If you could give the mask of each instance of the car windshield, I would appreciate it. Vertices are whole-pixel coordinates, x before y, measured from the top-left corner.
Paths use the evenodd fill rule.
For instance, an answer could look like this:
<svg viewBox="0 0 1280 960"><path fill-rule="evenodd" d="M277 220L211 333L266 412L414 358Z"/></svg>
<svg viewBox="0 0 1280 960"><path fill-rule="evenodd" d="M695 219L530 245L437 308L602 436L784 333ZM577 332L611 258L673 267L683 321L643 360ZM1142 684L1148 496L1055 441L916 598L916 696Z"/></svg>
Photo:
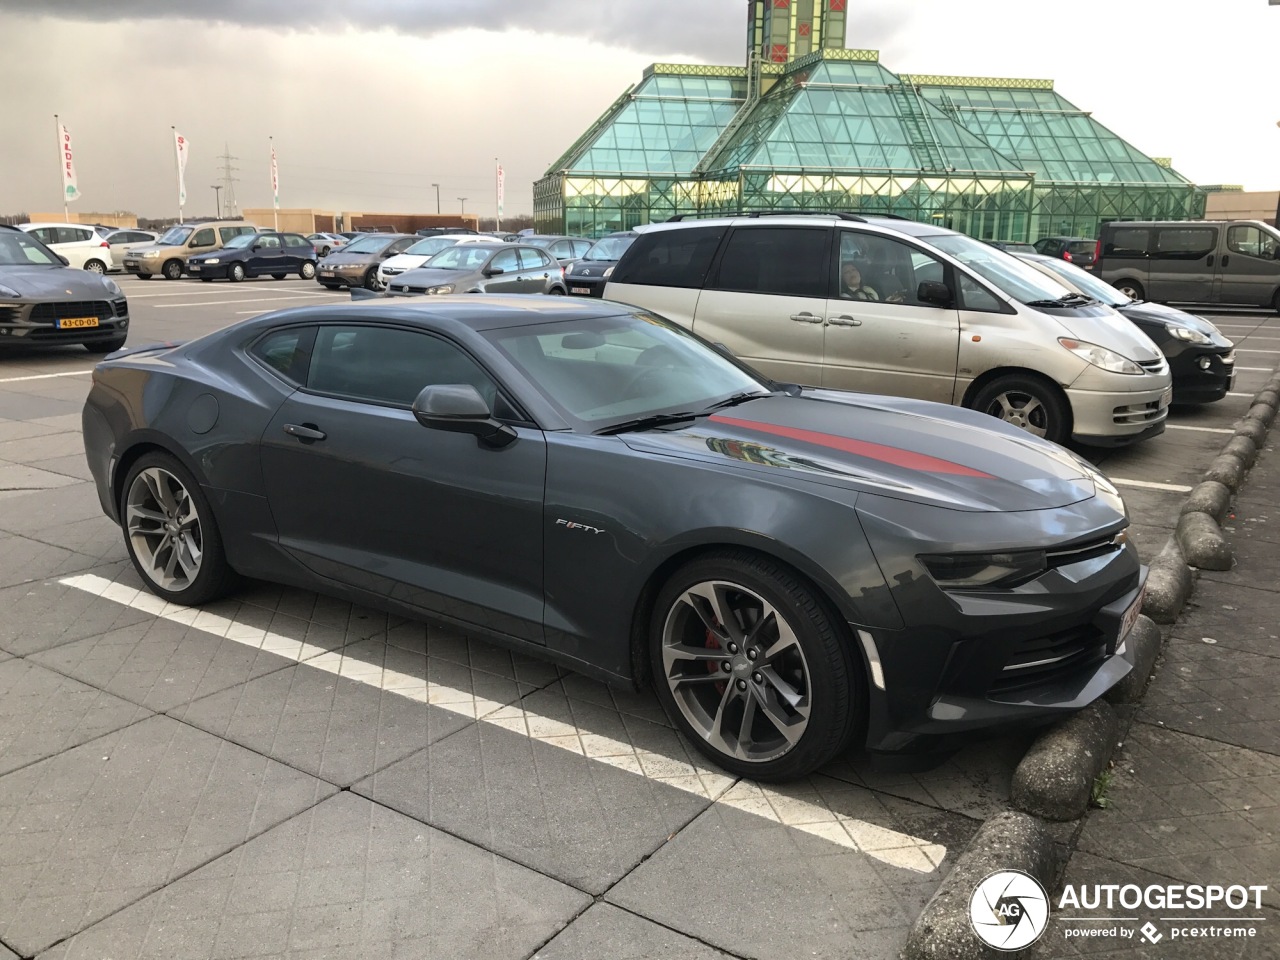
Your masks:
<svg viewBox="0 0 1280 960"><path fill-rule="evenodd" d="M484 244L468 244L452 245L434 256L424 264L424 268L473 271L481 268L495 251L502 248Z"/></svg>
<svg viewBox="0 0 1280 960"><path fill-rule="evenodd" d="M634 419L675 412L706 413L719 401L745 394L764 394L774 389L774 384L744 369L684 329L651 314L638 312L619 315L576 319L488 331L484 334L542 391L549 401L581 430L596 431Z"/></svg>
<svg viewBox="0 0 1280 960"><path fill-rule="evenodd" d="M1131 299L1119 290L1090 273L1063 260L1047 258L1040 260L1036 260L1036 264L1062 277L1073 287L1101 302L1114 306L1122 306L1131 303Z"/></svg>
<svg viewBox="0 0 1280 960"><path fill-rule="evenodd" d="M587 252L582 259L600 261L616 261L620 259L624 251L632 245L637 237L631 236L607 237L597 240Z"/></svg>
<svg viewBox="0 0 1280 960"><path fill-rule="evenodd" d="M378 236L363 236L343 246L343 253L379 253L393 241L389 238Z"/></svg>
<svg viewBox="0 0 1280 960"><path fill-rule="evenodd" d="M247 247L256 239L256 235L252 234L241 234L224 244L224 249L230 249Z"/></svg>
<svg viewBox="0 0 1280 960"><path fill-rule="evenodd" d="M456 244L459 241L435 237L428 237L413 244L402 253L424 256L432 256Z"/></svg>
<svg viewBox="0 0 1280 960"><path fill-rule="evenodd" d="M26 235L6 232L0 233L0 266L35 265L50 265L59 263L55 256L36 240Z"/></svg>
<svg viewBox="0 0 1280 960"><path fill-rule="evenodd" d="M159 243L167 245L179 245L185 243L193 231L193 227L183 226L175 226L170 229L160 238Z"/></svg>
<svg viewBox="0 0 1280 960"><path fill-rule="evenodd" d="M961 234L947 234L922 238L939 250L950 255L1004 292L1022 303L1060 299L1070 292L1061 284L1011 255L982 242Z"/></svg>

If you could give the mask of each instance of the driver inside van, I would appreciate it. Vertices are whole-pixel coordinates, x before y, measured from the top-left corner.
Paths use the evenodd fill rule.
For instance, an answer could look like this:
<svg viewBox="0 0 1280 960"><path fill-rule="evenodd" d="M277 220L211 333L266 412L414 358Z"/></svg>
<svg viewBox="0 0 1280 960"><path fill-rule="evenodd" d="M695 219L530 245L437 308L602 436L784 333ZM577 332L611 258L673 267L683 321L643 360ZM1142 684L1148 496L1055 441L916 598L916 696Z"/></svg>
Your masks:
<svg viewBox="0 0 1280 960"><path fill-rule="evenodd" d="M842 264L840 276L840 298L847 299L877 301L881 299L877 291L873 288L864 284L859 266L855 262L850 260Z"/></svg>

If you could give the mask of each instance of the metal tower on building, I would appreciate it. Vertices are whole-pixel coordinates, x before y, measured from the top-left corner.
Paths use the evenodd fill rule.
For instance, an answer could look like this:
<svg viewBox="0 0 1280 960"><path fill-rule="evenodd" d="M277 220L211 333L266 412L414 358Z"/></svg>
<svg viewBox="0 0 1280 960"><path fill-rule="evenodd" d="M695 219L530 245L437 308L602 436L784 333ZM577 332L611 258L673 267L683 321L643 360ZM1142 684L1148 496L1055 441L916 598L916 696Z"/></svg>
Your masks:
<svg viewBox="0 0 1280 960"><path fill-rule="evenodd" d="M239 216L238 202L236 198L234 185L240 179L232 175L240 169L232 165L232 161L239 159L229 154L229 145L224 142L224 154L217 158L222 162L222 187L226 191L225 208L232 216Z"/></svg>
<svg viewBox="0 0 1280 960"><path fill-rule="evenodd" d="M787 63L820 49L839 49L845 46L847 0L749 0L748 47L748 64L754 54L761 63Z"/></svg>

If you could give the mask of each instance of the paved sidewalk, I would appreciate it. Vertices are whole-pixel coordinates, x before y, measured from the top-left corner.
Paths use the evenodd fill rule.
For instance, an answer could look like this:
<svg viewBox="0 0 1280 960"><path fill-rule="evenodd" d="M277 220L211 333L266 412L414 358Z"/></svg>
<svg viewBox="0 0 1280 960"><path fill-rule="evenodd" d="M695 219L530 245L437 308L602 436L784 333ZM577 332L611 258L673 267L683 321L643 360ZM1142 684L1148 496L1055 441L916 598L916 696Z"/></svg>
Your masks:
<svg viewBox="0 0 1280 960"><path fill-rule="evenodd" d="M1173 939L1174 922L1159 919L1172 911L1112 911L1112 915L1139 916L1132 939L1065 939L1066 927L1105 927L1101 922L1074 924L1062 915L1088 916L1089 911L1058 910L1034 954L1038 958L1080 957L1167 958L1280 958L1280 712L1280 451L1267 446L1246 482L1224 527L1238 561L1233 571L1202 573L1186 609L1168 637L1160 664L1116 756L1107 809L1095 809L1084 819L1064 884L1267 884L1261 907L1238 915L1259 918L1253 939ZM1138 927L1150 920L1158 942L1144 941ZM1221 907L1202 916L1229 916Z"/></svg>

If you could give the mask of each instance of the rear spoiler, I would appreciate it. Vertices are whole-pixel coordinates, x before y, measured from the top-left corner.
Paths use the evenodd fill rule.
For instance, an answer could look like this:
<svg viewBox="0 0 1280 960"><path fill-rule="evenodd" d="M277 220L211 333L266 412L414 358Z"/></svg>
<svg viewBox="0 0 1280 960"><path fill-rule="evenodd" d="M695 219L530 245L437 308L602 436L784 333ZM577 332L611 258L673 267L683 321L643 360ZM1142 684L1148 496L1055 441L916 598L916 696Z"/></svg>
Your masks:
<svg viewBox="0 0 1280 960"><path fill-rule="evenodd" d="M141 346L123 348L107 355L103 360L113 360L150 353L157 353L183 346L186 341L167 341Z"/></svg>

